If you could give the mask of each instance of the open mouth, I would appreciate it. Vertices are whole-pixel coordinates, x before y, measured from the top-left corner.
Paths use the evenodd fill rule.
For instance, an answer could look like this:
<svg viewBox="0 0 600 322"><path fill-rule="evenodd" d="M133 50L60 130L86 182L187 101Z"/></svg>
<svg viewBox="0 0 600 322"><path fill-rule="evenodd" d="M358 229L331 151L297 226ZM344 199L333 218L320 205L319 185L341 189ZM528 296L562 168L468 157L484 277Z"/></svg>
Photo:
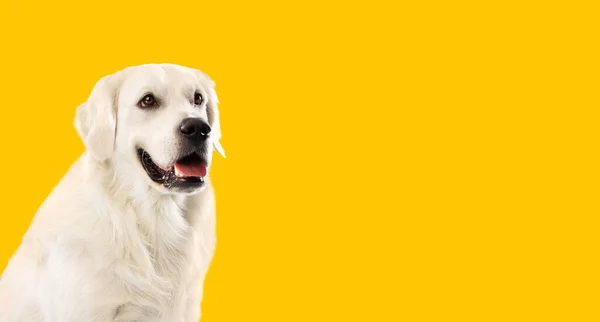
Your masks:
<svg viewBox="0 0 600 322"><path fill-rule="evenodd" d="M138 154L141 164L151 180L168 188L175 187L190 188L201 187L204 183L204 178L207 173L207 165L204 159L196 153L193 153L180 159L173 164L167 167L158 166L147 152L142 149L138 149Z"/></svg>

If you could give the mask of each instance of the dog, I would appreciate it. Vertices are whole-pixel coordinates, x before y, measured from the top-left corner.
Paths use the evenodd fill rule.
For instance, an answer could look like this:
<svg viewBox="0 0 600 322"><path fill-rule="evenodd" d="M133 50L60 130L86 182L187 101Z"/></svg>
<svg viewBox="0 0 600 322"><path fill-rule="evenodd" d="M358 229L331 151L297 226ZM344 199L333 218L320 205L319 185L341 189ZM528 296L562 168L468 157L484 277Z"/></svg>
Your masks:
<svg viewBox="0 0 600 322"><path fill-rule="evenodd" d="M200 321L204 279L215 250L215 197L208 175L214 150L226 157L219 140L221 136L217 96L214 81L199 70L172 64L146 64L127 68L98 80L87 101L76 108L75 127L85 146L85 152L78 158L38 210L20 245L10 260L0 280L0 322L195 322Z"/></svg>

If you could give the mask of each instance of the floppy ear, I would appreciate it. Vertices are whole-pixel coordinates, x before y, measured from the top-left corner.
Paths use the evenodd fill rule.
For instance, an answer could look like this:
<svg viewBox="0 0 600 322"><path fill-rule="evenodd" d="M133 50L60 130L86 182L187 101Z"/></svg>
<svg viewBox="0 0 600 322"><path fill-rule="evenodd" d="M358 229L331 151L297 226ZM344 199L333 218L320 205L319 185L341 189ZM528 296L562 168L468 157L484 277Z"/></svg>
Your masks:
<svg viewBox="0 0 600 322"><path fill-rule="evenodd" d="M86 102L77 107L75 122L75 127L85 146L92 156L98 160L103 161L109 158L112 154L114 146L116 126L116 100L118 84L118 79L115 74L106 76L97 82Z"/></svg>
<svg viewBox="0 0 600 322"><path fill-rule="evenodd" d="M213 143L214 149L224 158L226 158L225 152L223 148L220 143L221 133L219 113L218 106L218 99L214 90L215 89L210 89L210 96L207 102L207 114L209 122L211 129L211 135Z"/></svg>

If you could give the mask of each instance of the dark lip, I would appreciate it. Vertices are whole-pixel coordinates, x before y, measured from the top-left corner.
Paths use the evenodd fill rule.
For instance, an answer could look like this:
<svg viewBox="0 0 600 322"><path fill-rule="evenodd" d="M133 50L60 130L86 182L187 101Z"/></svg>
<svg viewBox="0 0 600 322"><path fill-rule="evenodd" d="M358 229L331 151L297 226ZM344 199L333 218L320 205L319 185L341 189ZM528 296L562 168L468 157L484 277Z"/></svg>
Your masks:
<svg viewBox="0 0 600 322"><path fill-rule="evenodd" d="M138 147L137 153L142 166L151 180L169 189L173 188L190 189L198 188L203 186L205 182L204 178L200 177L176 177L173 171L166 171L157 166L153 161L149 153ZM180 160L191 156L196 153L193 153L180 158ZM199 155L200 159L202 159Z"/></svg>

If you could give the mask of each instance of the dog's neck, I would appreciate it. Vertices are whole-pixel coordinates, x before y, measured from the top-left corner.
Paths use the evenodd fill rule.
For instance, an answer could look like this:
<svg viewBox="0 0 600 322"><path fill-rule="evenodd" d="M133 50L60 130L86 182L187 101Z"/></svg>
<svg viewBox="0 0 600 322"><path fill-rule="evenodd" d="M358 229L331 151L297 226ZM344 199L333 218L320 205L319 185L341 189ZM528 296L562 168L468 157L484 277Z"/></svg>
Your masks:
<svg viewBox="0 0 600 322"><path fill-rule="evenodd" d="M100 162L88 160L86 171L91 180L99 180L97 187L101 187L102 191L97 191L99 198L111 198L111 203L99 202L104 205L111 205L113 209L105 209L104 213L108 220L114 223L113 227L120 227L112 232L117 244L122 246L122 251L140 257L133 259L142 272L138 273L158 276L166 273L175 274L180 269L177 258L183 256L179 252L188 241L189 232L193 224L188 216L188 207L194 207L193 196L161 193L150 186L146 181L136 184L125 180L126 176L120 172L111 162Z"/></svg>

